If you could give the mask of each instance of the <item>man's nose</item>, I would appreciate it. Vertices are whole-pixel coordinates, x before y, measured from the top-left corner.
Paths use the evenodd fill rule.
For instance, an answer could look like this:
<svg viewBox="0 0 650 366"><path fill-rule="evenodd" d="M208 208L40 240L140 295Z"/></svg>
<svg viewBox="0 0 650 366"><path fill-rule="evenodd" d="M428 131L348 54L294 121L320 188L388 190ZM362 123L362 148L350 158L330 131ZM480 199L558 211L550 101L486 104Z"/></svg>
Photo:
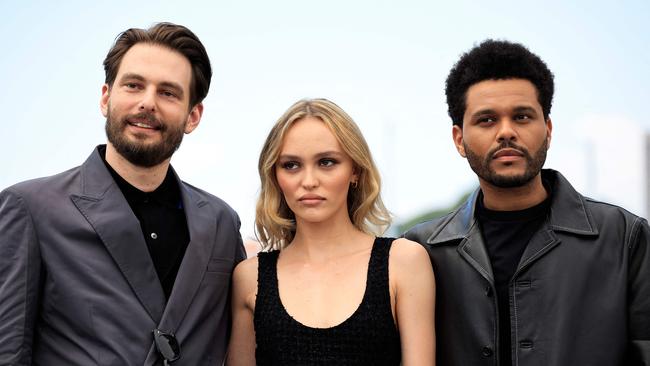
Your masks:
<svg viewBox="0 0 650 366"><path fill-rule="evenodd" d="M497 141L512 140L516 140L517 136L516 126L514 121L509 118L505 118L500 121L498 128L497 137Z"/></svg>
<svg viewBox="0 0 650 366"><path fill-rule="evenodd" d="M140 102L139 110L143 112L156 112L156 91L151 88L149 88L142 93L142 98Z"/></svg>

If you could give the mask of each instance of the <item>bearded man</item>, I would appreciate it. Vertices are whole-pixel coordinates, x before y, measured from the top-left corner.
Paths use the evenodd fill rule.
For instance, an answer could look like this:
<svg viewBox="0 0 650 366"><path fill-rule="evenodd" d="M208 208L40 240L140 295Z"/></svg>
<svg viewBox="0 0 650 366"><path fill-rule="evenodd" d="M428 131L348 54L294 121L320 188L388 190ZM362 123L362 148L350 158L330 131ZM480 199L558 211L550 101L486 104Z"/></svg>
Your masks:
<svg viewBox="0 0 650 366"><path fill-rule="evenodd" d="M200 40L186 27L169 23L159 23L146 30L131 28L120 34L104 61L106 77L100 102L101 110L106 119L107 144L98 146L81 166L53 176L20 183L0 192L0 365L166 365L210 365L223 363L228 335L230 278L234 265L245 257L236 213L220 199L181 181L169 164L185 133L191 133L199 124L212 73L208 55Z"/></svg>
<svg viewBox="0 0 650 366"><path fill-rule="evenodd" d="M480 188L457 210L441 218L418 225L407 232L404 237L422 243L429 252L437 281L436 312L437 366L493 365L596 366L650 365L650 230L647 221L619 207L590 199L580 195L558 171L542 169L552 137L550 113L554 89L553 76L544 62L522 45L505 41L487 40L462 55L451 71L445 84L454 144L478 177Z"/></svg>

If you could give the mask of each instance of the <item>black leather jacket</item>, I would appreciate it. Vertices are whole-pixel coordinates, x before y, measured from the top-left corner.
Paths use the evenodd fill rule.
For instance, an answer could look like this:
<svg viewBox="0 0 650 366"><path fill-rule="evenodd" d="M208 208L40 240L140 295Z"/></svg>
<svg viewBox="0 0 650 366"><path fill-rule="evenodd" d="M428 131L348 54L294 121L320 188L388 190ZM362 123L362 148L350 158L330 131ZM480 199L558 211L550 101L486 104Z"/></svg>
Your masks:
<svg viewBox="0 0 650 366"><path fill-rule="evenodd" d="M580 196L560 173L550 170L542 170L543 178L551 183L553 193L550 214L540 230L534 234L521 259L509 288L511 323L512 365L531 366L583 366L650 365L650 229L646 220L636 216L619 207ZM407 232L405 237L423 244L430 254L436 277L437 291L436 298L437 366L498 365L498 312L491 266L474 213L477 190L462 207L444 217L418 225Z"/></svg>

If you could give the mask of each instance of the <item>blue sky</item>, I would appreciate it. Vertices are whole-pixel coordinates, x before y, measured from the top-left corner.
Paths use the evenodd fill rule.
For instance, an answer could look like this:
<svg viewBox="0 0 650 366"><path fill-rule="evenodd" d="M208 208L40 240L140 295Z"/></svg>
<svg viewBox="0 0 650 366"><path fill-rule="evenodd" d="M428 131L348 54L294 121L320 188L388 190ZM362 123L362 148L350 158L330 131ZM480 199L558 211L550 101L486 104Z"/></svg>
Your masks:
<svg viewBox="0 0 650 366"><path fill-rule="evenodd" d="M521 42L544 59L556 76L556 93L552 113L554 136L547 166L559 169L583 192L645 214L640 135L650 129L647 107L650 96L650 1L546 1L352 1L161 1L61 2L0 0L0 30L5 48L0 59L0 109L4 118L0 125L0 169L0 188L33 177L53 174L82 163L96 144L105 142L102 117L98 106L103 77L102 60L118 33L130 27L147 27L156 21L170 21L188 26L202 39L211 58L214 74L201 126L185 140L172 162L183 179L225 199L241 214L244 236L252 235L254 203L259 185L256 168L260 147L273 122L295 101L305 97L327 97L343 107L357 121L370 145L383 176L385 201L398 220L451 202L477 184L475 176L453 148L450 124L444 100L444 78L460 54L485 38L501 38Z"/></svg>

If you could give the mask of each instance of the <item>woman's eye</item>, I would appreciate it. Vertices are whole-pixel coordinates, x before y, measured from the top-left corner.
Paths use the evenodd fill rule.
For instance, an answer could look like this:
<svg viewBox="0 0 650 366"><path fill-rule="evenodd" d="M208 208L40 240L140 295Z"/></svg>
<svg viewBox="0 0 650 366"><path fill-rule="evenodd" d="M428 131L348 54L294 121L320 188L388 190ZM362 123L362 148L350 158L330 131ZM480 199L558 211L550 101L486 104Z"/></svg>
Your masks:
<svg viewBox="0 0 650 366"><path fill-rule="evenodd" d="M319 163L321 164L319 165L326 167L330 167L336 164L337 163L335 160L331 159L321 159Z"/></svg>
<svg viewBox="0 0 650 366"><path fill-rule="evenodd" d="M290 170L294 170L298 168L299 166L300 165L296 162L290 161L289 162L285 162L281 164L281 166L283 169Z"/></svg>

